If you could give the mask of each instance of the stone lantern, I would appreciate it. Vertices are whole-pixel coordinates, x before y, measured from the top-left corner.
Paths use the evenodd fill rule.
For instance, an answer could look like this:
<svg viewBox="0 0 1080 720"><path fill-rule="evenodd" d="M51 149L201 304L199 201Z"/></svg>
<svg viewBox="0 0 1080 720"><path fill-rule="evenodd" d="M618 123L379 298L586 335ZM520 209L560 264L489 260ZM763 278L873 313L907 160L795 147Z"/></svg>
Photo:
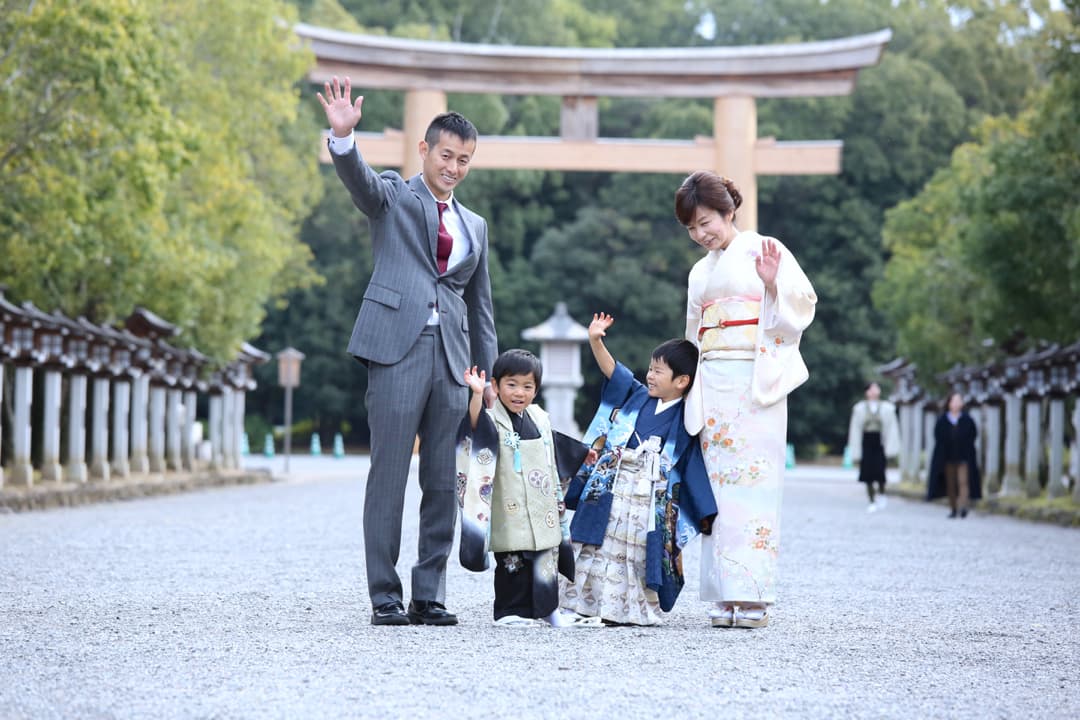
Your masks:
<svg viewBox="0 0 1080 720"><path fill-rule="evenodd" d="M981 413L983 420L982 434L984 438L983 445L984 459L983 476L987 493L998 493L1001 488L1001 439L1002 435L1001 416L1001 408L1003 401L1003 394L1000 375L1002 366L991 362L978 370L978 383L974 389L981 406Z"/></svg>
<svg viewBox="0 0 1080 720"><path fill-rule="evenodd" d="M67 441L67 455L64 472L65 479L70 482L85 483L89 477L86 462L86 421L88 376L98 370L98 364L90 358L90 345L93 338L92 325L83 318L74 320L55 310L51 316L53 322L65 328L64 343L64 352L68 361L68 396L66 437Z"/></svg>
<svg viewBox="0 0 1080 720"><path fill-rule="evenodd" d="M33 469L31 453L32 431L33 369L45 358L39 348L38 333L42 328L42 316L38 313L29 311L25 308L16 307L5 300L5 337L8 348L8 359L14 366L13 422L12 435L11 482L27 486L33 485Z"/></svg>
<svg viewBox="0 0 1080 720"><path fill-rule="evenodd" d="M38 330L35 336L36 347L43 372L41 477L43 481L60 482L63 478L60 451L60 416L63 373L71 369L76 359L71 355L65 342L66 336L70 334L72 328L65 322L60 322L55 315L44 313L29 302L23 302L22 307L27 315L35 318L38 323Z"/></svg>
<svg viewBox="0 0 1080 720"><path fill-rule="evenodd" d="M1049 443L1050 449L1047 482L1048 495L1052 498L1060 497L1068 494L1069 477L1064 464L1064 445L1066 430L1065 404L1070 385L1071 358L1068 349L1055 347L1047 356L1044 361L1046 369L1047 393L1049 400Z"/></svg>
<svg viewBox="0 0 1080 720"><path fill-rule="evenodd" d="M136 362L141 364L146 371L132 383L132 469L142 472L160 473L166 470L165 447L166 392L170 384L167 362L175 350L165 341L179 333L179 328L147 309L140 306L125 320L124 328L148 344L136 352Z"/></svg>
<svg viewBox="0 0 1080 720"><path fill-rule="evenodd" d="M104 328L115 341L110 367L113 378L112 449L112 470L118 477L127 478L131 473L131 421L133 386L143 371L135 362L146 342L126 329Z"/></svg>
<svg viewBox="0 0 1080 720"><path fill-rule="evenodd" d="M184 468L189 471L196 470L197 453L196 442L197 398L199 387L199 378L202 368L209 363L209 358L192 347L186 351L179 381L183 394L182 449L182 457Z"/></svg>
<svg viewBox="0 0 1080 720"><path fill-rule="evenodd" d="M110 465L108 456L109 436L110 383L114 374L113 353L117 340L109 330L80 317L78 321L90 334L88 366L92 380L90 410L90 452L89 475L93 480L106 481L110 480Z"/></svg>
<svg viewBox="0 0 1080 720"><path fill-rule="evenodd" d="M1024 361L1022 357L1013 357L1004 361L1001 370L999 384L1003 392L1005 411L1004 472L1000 491L1000 495L1015 495L1023 492L1021 469L1021 451L1023 443L1023 408L1024 380L1022 366Z"/></svg>
<svg viewBox="0 0 1080 720"><path fill-rule="evenodd" d="M588 329L569 316L565 302L558 302L552 315L541 324L523 331L523 339L540 343L540 358L543 370L542 389L545 408L550 417L553 428L574 437L580 437L580 431L574 419L574 403L577 391L584 383L581 372L580 345L588 342Z"/></svg>
<svg viewBox="0 0 1080 720"><path fill-rule="evenodd" d="M1044 443L1042 433L1042 409L1043 399L1049 391L1048 376L1049 359L1058 350L1056 345L1047 348L1036 350L1022 356L1023 388L1025 399L1025 442L1024 465L1024 486L1026 494L1030 497L1036 497L1042 493L1041 468Z"/></svg>
<svg viewBox="0 0 1080 720"><path fill-rule="evenodd" d="M6 288L0 285L0 401L2 401L4 363L11 363L15 365L13 408L12 445L13 457L7 460L11 470L10 481L29 486L33 481L33 470L31 456L31 411L33 376L34 336L35 321L27 316L23 309L9 302L4 296ZM0 487L4 480L3 469L0 465ZM0 413L0 423L4 414Z"/></svg>
<svg viewBox="0 0 1080 720"><path fill-rule="evenodd" d="M1073 485L1073 501L1080 504L1080 398L1074 402L1074 409L1071 420L1073 430L1070 457L1069 472ZM1077 395L1080 390L1080 341L1065 347L1061 352L1059 361L1063 369L1067 394Z"/></svg>

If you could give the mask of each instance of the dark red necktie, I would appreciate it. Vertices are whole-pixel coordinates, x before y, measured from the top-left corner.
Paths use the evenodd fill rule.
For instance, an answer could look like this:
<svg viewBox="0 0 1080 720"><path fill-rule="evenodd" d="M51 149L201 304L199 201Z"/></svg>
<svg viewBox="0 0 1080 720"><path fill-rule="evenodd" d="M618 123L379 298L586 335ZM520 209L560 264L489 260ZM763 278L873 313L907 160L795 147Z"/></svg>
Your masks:
<svg viewBox="0 0 1080 720"><path fill-rule="evenodd" d="M445 227L443 220L443 214L449 205L444 202L437 202L437 206L439 211L439 223L437 243L437 266L440 274L445 273L447 269L449 256L450 256L453 244L453 239Z"/></svg>

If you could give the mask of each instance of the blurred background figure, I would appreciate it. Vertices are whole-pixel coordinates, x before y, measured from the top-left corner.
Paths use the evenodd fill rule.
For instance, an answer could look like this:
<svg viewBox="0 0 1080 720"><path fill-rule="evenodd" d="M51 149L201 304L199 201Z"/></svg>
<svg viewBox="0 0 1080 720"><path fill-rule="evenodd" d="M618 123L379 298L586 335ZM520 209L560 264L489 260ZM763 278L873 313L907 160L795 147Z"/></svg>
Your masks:
<svg viewBox="0 0 1080 720"><path fill-rule="evenodd" d="M865 399L855 404L852 411L849 428L848 442L853 462L857 462L859 467L858 481L865 483L869 501L868 512L874 512L885 507L887 501L885 491L887 458L893 458L898 455L900 447L899 425L895 407L891 402L880 400L881 390L877 382L871 382L865 389Z"/></svg>
<svg viewBox="0 0 1080 720"><path fill-rule="evenodd" d="M937 420L934 433L935 441L928 482L927 500L932 500L947 494L951 511L948 518L967 517L970 502L981 498L981 486L975 446L977 431L976 423L964 410L964 398L959 392L953 392L948 397L945 411Z"/></svg>

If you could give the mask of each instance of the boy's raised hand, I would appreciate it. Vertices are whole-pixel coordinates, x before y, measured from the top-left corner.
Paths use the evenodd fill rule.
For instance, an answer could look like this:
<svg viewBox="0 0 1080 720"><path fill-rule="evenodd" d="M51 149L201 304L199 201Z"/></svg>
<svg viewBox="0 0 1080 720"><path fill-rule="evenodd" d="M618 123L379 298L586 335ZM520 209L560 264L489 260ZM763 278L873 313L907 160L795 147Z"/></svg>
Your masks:
<svg viewBox="0 0 1080 720"><path fill-rule="evenodd" d="M482 370L478 370L475 365L471 368L467 368L464 374L464 380L467 386L475 393L482 393L487 385L486 380L486 373Z"/></svg>
<svg viewBox="0 0 1080 720"><path fill-rule="evenodd" d="M589 339L596 339L604 337L608 328L615 322L613 317L602 312L598 313L594 313L592 321L588 329Z"/></svg>

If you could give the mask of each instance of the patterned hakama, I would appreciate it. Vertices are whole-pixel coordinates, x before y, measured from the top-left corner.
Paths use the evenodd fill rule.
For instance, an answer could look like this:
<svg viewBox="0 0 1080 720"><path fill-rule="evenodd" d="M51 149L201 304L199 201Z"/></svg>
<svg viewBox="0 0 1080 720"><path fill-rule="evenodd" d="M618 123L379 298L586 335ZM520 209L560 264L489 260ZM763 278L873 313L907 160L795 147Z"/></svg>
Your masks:
<svg viewBox="0 0 1080 720"><path fill-rule="evenodd" d="M602 546L574 543L576 555L576 575L574 584L566 583L563 595L563 607L587 616L597 616L611 622L649 625L659 623L662 617L657 593L645 586L646 568L646 541L650 526L650 517L654 512L653 483L664 483L659 471L658 447L640 446L632 450L620 449L621 459L611 490L613 496L610 515Z"/></svg>

